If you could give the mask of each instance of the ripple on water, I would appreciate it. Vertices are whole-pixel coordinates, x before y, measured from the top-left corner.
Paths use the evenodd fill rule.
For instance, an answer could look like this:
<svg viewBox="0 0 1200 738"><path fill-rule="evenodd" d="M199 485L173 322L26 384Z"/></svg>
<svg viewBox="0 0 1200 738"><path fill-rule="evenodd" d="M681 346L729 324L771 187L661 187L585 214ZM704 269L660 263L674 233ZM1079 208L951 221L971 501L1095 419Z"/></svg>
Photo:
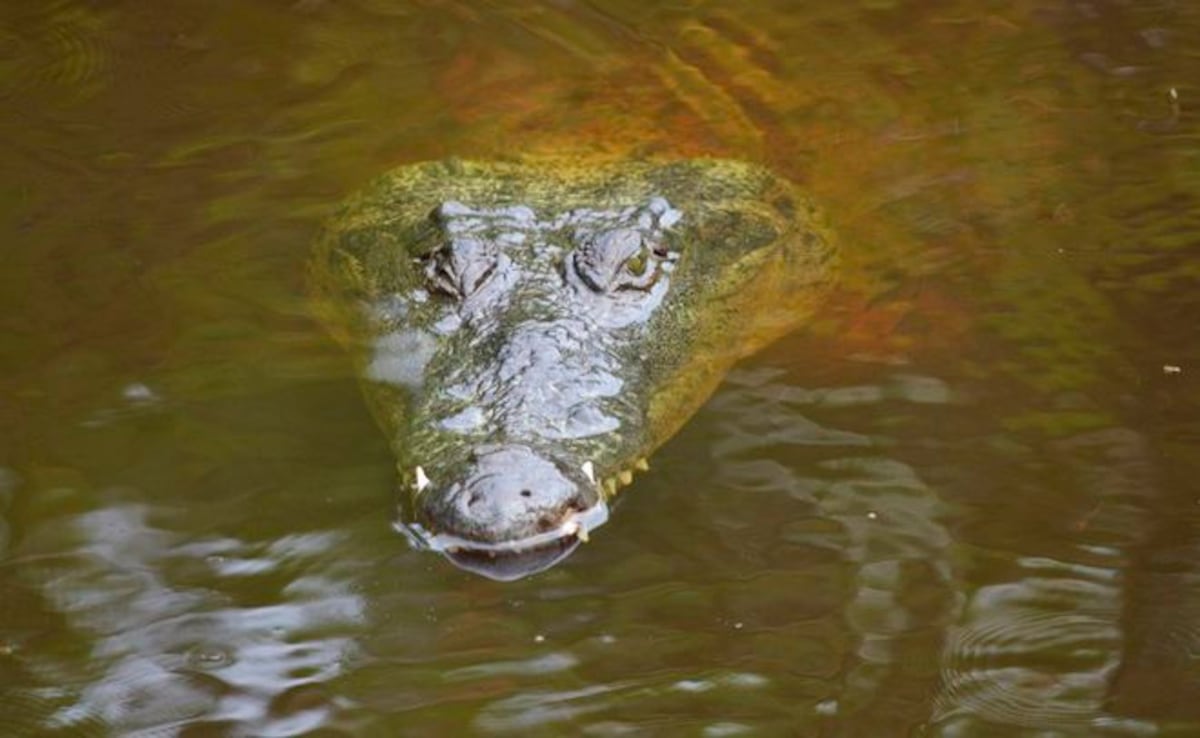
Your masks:
<svg viewBox="0 0 1200 738"><path fill-rule="evenodd" d="M718 720L711 722L704 718L705 707L721 701L733 704L771 686L770 680L758 673L729 671L674 678L664 672L636 679L562 690L521 690L516 694L494 700L483 707L474 721L475 728L490 734L525 734L558 725L584 726L579 731L591 735L623 735L628 726L620 721L598 720L588 724L588 715L621 713L620 707L638 704L654 705L654 712L661 720L673 715L668 724L676 728L691 724L703 735L733 735L720 731L737 723Z"/></svg>
<svg viewBox="0 0 1200 738"><path fill-rule="evenodd" d="M39 674L59 686L61 708L48 717L47 727L77 730L98 722L120 735L175 735L186 726L235 725L247 735L294 735L320 728L340 706L323 685L340 674L352 647L352 634L364 621L364 604L348 582L326 572L329 548L339 542L336 535L320 533L290 535L262 545L225 538L189 539L150 523L151 509L140 505L121 505L47 522L27 539L18 553L21 573L91 645L85 672L65 671L51 660L37 665Z"/></svg>
<svg viewBox="0 0 1200 738"><path fill-rule="evenodd" d="M65 2L26 4L24 13L18 13L1 33L0 41L15 57L20 73L5 75L4 84L16 89L0 89L5 94L34 88L53 88L58 92L81 98L92 95L111 82L113 65L113 37L110 17L102 10Z"/></svg>
<svg viewBox="0 0 1200 738"><path fill-rule="evenodd" d="M941 690L935 702L935 721L947 726L966 718L1009 725L1045 729L1079 729L1093 724L1096 716L1103 715L1103 700L1121 654L1120 591L1108 575L1086 579L1032 575L1022 580L986 586L976 592L962 624L951 632L943 654ZM1078 572L1080 568L1064 565L1060 573Z"/></svg>

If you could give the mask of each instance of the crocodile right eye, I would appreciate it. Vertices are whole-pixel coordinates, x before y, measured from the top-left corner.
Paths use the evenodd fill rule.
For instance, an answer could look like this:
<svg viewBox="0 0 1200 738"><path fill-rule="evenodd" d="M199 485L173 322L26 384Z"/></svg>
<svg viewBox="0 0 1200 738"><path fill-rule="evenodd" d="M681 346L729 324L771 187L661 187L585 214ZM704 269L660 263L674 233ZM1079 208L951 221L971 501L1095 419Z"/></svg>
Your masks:
<svg viewBox="0 0 1200 738"><path fill-rule="evenodd" d="M499 252L495 244L472 237L455 237L427 257L425 271L433 289L458 299L465 299L480 290L494 274L499 263Z"/></svg>
<svg viewBox="0 0 1200 738"><path fill-rule="evenodd" d="M645 272L648 262L646 253L643 251L628 259L625 263L625 267L633 276L638 277L642 276Z"/></svg>
<svg viewBox="0 0 1200 738"><path fill-rule="evenodd" d="M648 243L645 237L637 231L629 228L618 228L593 236L585 237L572 255L572 265L576 274L592 291L609 295L619 291L649 291L660 278L660 266L666 255L660 255L660 246Z"/></svg>

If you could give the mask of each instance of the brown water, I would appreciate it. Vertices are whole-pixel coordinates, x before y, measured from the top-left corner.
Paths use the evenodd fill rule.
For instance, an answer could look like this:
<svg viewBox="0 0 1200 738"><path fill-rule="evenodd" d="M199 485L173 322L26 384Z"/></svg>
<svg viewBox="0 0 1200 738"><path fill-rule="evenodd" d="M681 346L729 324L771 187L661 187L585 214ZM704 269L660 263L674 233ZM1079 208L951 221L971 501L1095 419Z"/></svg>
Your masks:
<svg viewBox="0 0 1200 738"><path fill-rule="evenodd" d="M1200 5L1184 2L900 2L734 4L389 2L385 0L7 1L0 19L0 735L228 736L343 735L1189 736L1200 734L1200 240ZM304 294L305 253L321 220L346 193L395 164L453 155L480 157L571 148L617 156L725 154L763 163L810 188L839 227L845 252L842 281L821 320L743 365L632 487L592 543L553 571L510 585L479 579L408 547L391 529L392 462L360 399L347 362L310 318Z"/></svg>

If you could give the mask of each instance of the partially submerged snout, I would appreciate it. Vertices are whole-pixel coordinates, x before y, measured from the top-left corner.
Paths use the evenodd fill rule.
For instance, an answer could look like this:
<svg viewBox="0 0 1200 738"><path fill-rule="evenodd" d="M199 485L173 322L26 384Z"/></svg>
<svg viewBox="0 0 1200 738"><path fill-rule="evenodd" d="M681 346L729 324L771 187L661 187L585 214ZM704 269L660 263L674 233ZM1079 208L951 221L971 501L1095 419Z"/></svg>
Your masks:
<svg viewBox="0 0 1200 738"><path fill-rule="evenodd" d="M589 465L555 461L522 444L484 445L471 450L470 459L452 479L428 479L423 469L417 476L420 489L416 499L417 532L424 544L447 555L460 566L497 579L515 579L546 568L571 553L590 531L607 520L607 509Z"/></svg>

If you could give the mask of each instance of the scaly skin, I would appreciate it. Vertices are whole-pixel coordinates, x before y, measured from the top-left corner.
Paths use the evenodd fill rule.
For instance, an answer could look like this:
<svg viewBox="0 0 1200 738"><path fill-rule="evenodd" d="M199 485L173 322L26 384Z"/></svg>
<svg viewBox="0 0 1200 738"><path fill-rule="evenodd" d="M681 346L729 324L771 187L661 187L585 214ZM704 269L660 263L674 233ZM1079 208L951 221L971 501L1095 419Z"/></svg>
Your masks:
<svg viewBox="0 0 1200 738"><path fill-rule="evenodd" d="M405 522L417 538L464 565L500 579L523 575L560 559L606 517L606 501L703 403L732 363L809 317L833 274L834 240L815 207L790 184L757 167L725 160L601 163L555 159L520 163L431 162L398 168L349 201L317 243L312 271L320 312L335 335L354 350L363 377L364 392L398 459Z"/></svg>

